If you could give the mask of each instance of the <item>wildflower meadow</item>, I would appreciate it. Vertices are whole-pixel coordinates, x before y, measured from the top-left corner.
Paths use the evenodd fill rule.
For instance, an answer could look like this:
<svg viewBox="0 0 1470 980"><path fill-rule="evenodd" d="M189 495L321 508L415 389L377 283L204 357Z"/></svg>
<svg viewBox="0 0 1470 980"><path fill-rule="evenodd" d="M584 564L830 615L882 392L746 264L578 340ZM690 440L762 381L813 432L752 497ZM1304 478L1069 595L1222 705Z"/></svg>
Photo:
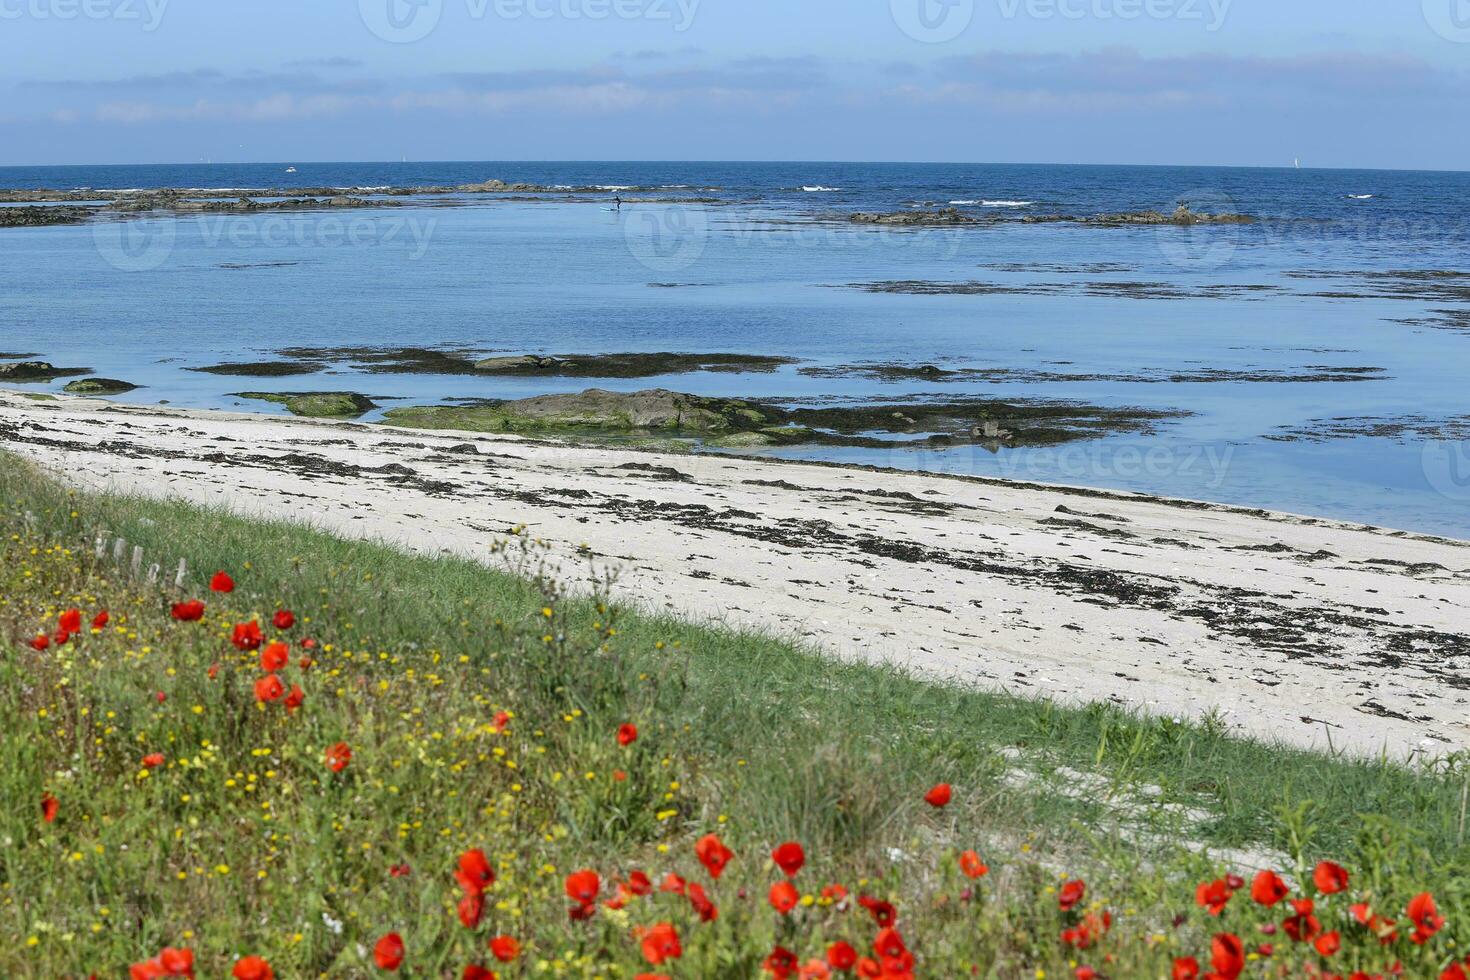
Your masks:
<svg viewBox="0 0 1470 980"><path fill-rule="evenodd" d="M1466 759L1355 759L1242 741L1214 722L1138 717L1107 706L1064 706L926 683L901 671L833 662L790 642L619 607L614 580L554 561L525 529L506 528L504 547L485 564L421 556L178 504L71 492L9 457L0 457L0 787L0 976L58 978L559 977L619 980L892 978L1463 978L1470 974ZM140 580L89 545L103 526L194 568L181 588Z"/></svg>

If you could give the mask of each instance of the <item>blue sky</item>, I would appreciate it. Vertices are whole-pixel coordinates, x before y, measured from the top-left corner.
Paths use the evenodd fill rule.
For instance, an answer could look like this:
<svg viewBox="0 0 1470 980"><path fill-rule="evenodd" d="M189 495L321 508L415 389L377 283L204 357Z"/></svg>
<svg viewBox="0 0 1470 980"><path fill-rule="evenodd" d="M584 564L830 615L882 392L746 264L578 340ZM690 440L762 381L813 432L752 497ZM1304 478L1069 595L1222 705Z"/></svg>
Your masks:
<svg viewBox="0 0 1470 980"><path fill-rule="evenodd" d="M1470 0L0 0L0 164L238 161L521 159L893 160L1283 165L1299 155L1308 166L1470 169Z"/></svg>

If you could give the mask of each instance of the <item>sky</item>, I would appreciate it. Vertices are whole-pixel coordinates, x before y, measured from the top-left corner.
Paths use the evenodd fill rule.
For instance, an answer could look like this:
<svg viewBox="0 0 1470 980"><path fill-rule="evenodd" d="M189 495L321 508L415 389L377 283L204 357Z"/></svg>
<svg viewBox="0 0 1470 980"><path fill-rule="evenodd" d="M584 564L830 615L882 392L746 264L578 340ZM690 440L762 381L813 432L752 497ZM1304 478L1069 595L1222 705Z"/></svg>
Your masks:
<svg viewBox="0 0 1470 980"><path fill-rule="evenodd" d="M1470 0L0 0L0 165L385 160L797 160L1257 165L1470 170Z"/></svg>

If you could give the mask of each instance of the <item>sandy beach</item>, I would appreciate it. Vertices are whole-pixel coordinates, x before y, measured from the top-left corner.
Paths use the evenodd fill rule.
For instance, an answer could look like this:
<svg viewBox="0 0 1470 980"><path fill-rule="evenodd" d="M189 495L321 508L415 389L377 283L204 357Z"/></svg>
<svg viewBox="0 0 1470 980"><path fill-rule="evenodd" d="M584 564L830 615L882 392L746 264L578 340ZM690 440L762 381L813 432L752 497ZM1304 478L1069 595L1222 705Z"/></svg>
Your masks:
<svg viewBox="0 0 1470 980"><path fill-rule="evenodd" d="M78 486L186 499L250 514L299 520L339 534L380 539L416 551L491 559L491 545L522 523L569 560L583 546L617 574L616 596L645 608L792 636L843 658L896 663L933 677L1074 703L1107 700L1171 718L1218 714L1235 731L1304 745L1434 755L1470 746L1470 543L1317 519L1115 493L811 464L574 446L502 437L227 413L124 406L86 399L39 401L0 391L0 446L32 458Z"/></svg>

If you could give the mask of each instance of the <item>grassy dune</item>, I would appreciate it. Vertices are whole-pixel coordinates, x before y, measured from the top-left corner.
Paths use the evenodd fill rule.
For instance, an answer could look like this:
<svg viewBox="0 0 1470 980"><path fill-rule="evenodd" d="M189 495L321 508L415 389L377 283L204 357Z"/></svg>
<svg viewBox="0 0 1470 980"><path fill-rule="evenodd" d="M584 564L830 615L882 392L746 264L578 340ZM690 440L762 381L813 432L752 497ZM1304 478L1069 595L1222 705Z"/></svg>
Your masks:
<svg viewBox="0 0 1470 980"><path fill-rule="evenodd" d="M390 548L173 503L75 493L0 454L0 782L7 804L0 816L0 977L120 977L168 947L190 948L199 977L247 975L259 955L279 977L387 975L373 960L381 936L402 936L404 977L460 977L474 963L507 977L781 977L783 948L805 965L842 940L873 960L866 975L942 977L1169 976L1177 958L1195 957L1208 973L1216 934L1241 937L1214 944L1220 976L1381 972L1400 959L1408 976L1438 976L1470 937L1466 758L1429 762L1336 758L1231 738L1218 725L1136 717L1108 706L1075 708L926 683L893 670L838 664L786 641L617 608L615 587L563 589L526 535L511 536L492 565L405 555ZM197 571L182 594L134 581L90 547L98 528ZM1280 923L1300 910L1253 901L1249 879L1268 862L1286 877L1294 898L1315 895L1317 928L1296 943ZM775 911L767 893L786 876L770 855L784 841L804 846L791 912ZM1196 902L1199 885L1234 871L1248 879L1216 918ZM878 955L879 923L859 896L894 904L900 944ZM736 856L716 880L696 856L696 841L716 833ZM489 857L493 885L456 883L457 861L479 848ZM719 915L702 922L696 896L657 889L669 872L703 888ZM1327 858L1349 869L1348 890L1326 895L1311 871ZM586 907L569 895L567 876L584 868L598 873L597 901ZM1397 924L1389 945L1348 910L1362 901ZM268 672L300 690L300 706L258 699ZM661 922L677 931L681 955L653 964L663 932L645 932ZM614 897L636 869L652 877L654 894ZM1433 892L1442 929L1419 900L1420 937L1406 911L1422 892ZM186 598L205 602L202 621L178 621L170 610ZM516 938L519 954L502 963L488 947L496 935ZM261 662L272 642L288 644L287 665L267 672ZM81 631L58 645L59 617L79 609ZM352 757L338 772L325 763L328 748L345 743ZM935 808L924 795L941 782L954 787L949 805ZM235 625L256 622L263 638L235 643ZM209 590L216 569L231 574L233 592ZM973 849L989 870L982 875L960 855ZM1311 942L1336 930L1342 949Z"/></svg>

